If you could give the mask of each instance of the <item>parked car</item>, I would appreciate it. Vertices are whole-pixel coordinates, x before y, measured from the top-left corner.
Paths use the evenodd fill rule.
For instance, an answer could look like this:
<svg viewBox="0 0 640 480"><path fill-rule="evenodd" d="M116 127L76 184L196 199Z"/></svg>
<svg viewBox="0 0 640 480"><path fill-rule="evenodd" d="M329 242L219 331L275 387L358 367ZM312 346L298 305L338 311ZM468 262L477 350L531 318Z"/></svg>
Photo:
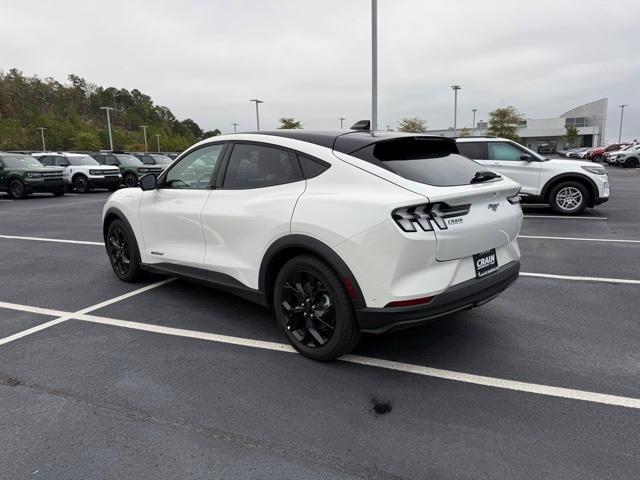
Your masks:
<svg viewBox="0 0 640 480"><path fill-rule="evenodd" d="M572 149L568 152L567 157L570 158L580 158L580 154L587 153L585 152L591 148L589 147L581 147L579 148Z"/></svg>
<svg viewBox="0 0 640 480"><path fill-rule="evenodd" d="M163 169L170 165L173 160L166 155L158 153L140 152L134 152L133 155L140 160L143 164L148 165L157 165L162 167Z"/></svg>
<svg viewBox="0 0 640 480"><path fill-rule="evenodd" d="M613 166L617 165L617 158L618 154L626 150L627 149L633 147L630 145L629 145L621 147L619 150L610 151L603 154L602 163L606 163L609 165L613 165Z"/></svg>
<svg viewBox="0 0 640 480"><path fill-rule="evenodd" d="M608 174L603 166L584 161L564 159L548 159L529 149L509 139L488 137L484 138L457 138L458 148L461 153L489 168L514 180L522 185L523 201L535 203L549 203L552 209L561 214L574 215L580 214L588 207L593 207L607 201L609 197L609 185Z"/></svg>
<svg viewBox="0 0 640 480"><path fill-rule="evenodd" d="M640 144L637 145L632 145L622 151L618 152L615 159L618 165L629 168L639 167L640 163Z"/></svg>
<svg viewBox="0 0 640 480"><path fill-rule="evenodd" d="M101 165L117 166L122 176L123 182L127 187L134 187L138 185L139 178L145 174L149 174L159 175L164 168L155 166L146 166L137 158L133 155L118 151L108 151L104 152L92 153L91 156Z"/></svg>
<svg viewBox="0 0 640 480"><path fill-rule="evenodd" d="M117 190L122 182L122 177L118 168L110 166L101 165L93 158L86 154L62 152L45 152L31 154L36 158L45 166L56 166L64 168L63 173L63 178L68 187L73 188L79 193L86 193L95 188L105 188L111 191Z"/></svg>
<svg viewBox="0 0 640 480"><path fill-rule="evenodd" d="M592 148L585 156L586 159L591 160L595 162L602 162L604 154L608 152L619 150L627 144L619 144L613 143L615 144L610 144L605 146Z"/></svg>
<svg viewBox="0 0 640 480"><path fill-rule="evenodd" d="M25 197L29 194L39 192L49 192L56 196L62 196L66 191L66 186L63 179L63 168L48 168L43 165L35 158L29 155L14 153L10 153L0 152L0 191L6 191L13 199L20 199Z"/></svg>
<svg viewBox="0 0 640 480"><path fill-rule="evenodd" d="M194 145L157 178L147 175L141 179L141 188L116 191L103 208L103 230L107 253L116 276L124 281L137 281L145 271L160 272L211 284L273 309L283 333L299 352L317 360L330 360L355 348L361 332L378 333L425 323L446 314L478 306L494 298L518 277L520 257L516 239L523 219L518 197L519 185L459 155L454 139L388 132L348 131L336 132L282 130L266 132L217 136ZM195 164L207 170L197 179L193 174Z"/></svg>

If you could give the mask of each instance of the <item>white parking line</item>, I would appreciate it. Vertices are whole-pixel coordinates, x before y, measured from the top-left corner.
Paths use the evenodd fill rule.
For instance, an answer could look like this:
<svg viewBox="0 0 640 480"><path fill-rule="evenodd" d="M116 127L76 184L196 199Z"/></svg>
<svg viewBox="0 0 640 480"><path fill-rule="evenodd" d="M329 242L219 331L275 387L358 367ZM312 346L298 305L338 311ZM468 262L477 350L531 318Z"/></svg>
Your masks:
<svg viewBox="0 0 640 480"><path fill-rule="evenodd" d="M617 243L640 243L640 240L617 239L599 238L590 238L568 237L547 236L543 236L519 235L518 238L531 239L559 240L574 241L600 242Z"/></svg>
<svg viewBox="0 0 640 480"><path fill-rule="evenodd" d="M32 237L18 236L4 235L0 235L0 238L18 240L38 241L42 242L65 243L72 244L95 245L104 246L104 242L82 241L76 240L56 239L50 238Z"/></svg>
<svg viewBox="0 0 640 480"><path fill-rule="evenodd" d="M453 381L521 392L629 408L640 409L640 398L625 397L594 392L498 378L440 369L430 367L356 355L347 355L338 359L343 362ZM177 328L123 320L86 314L89 312L168 283L174 279L168 279L76 312L65 312L9 303L0 303L0 307L45 314L50 312L65 313L61 317L7 338L0 340L1 345L71 319L93 323L154 333L202 340L245 347L288 353L297 353L290 344L286 344Z"/></svg>
<svg viewBox="0 0 640 480"><path fill-rule="evenodd" d="M609 217L601 217L579 216L574 216L552 215L522 215L526 218L552 218L556 219L575 220L607 220Z"/></svg>
<svg viewBox="0 0 640 480"><path fill-rule="evenodd" d="M24 337L64 322L72 318L76 315L82 315L147 291L166 284L176 279L174 278L169 278L146 286L80 310L76 312L64 312L45 309L2 302L0 307L8 308L25 311L32 313L39 313L47 315L52 314L49 312L55 312L62 315L50 321L1 339L0 340L0 345L4 345Z"/></svg>
<svg viewBox="0 0 640 480"><path fill-rule="evenodd" d="M546 278L575 281L595 282L640 285L640 280L630 279L625 279L601 277L577 276L562 275L527 272L520 272L520 276L529 277Z"/></svg>

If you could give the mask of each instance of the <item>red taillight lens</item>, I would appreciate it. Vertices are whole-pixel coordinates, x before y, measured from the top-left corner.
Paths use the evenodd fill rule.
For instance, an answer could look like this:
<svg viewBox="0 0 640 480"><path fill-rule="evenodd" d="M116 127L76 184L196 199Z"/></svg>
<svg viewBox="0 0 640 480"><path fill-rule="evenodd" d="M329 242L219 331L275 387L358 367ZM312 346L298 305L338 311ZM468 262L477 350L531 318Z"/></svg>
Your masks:
<svg viewBox="0 0 640 480"><path fill-rule="evenodd" d="M421 298L413 299L409 300L397 301L388 303L385 308L401 307L405 307L418 305L427 304L432 301L433 297L425 297Z"/></svg>
<svg viewBox="0 0 640 480"><path fill-rule="evenodd" d="M357 292L351 281L350 281L348 277L343 277L342 280L348 293L352 300L354 300L354 301L358 299Z"/></svg>

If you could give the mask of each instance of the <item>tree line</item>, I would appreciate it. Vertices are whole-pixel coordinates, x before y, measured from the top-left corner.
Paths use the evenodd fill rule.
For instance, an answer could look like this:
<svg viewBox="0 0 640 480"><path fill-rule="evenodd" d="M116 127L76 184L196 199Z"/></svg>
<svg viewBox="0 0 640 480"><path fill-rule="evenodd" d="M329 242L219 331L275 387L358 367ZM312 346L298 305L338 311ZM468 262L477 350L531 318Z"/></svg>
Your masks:
<svg viewBox="0 0 640 480"><path fill-rule="evenodd" d="M42 145L39 128L45 128L46 145L48 150L97 150L110 147L105 112L99 107L107 106L115 108L111 112L111 121L114 149L144 150L144 136L140 125L147 125L149 150L156 150L156 134L160 135L161 150L166 151L181 151L201 139L220 134L220 130L203 131L193 119L178 120L169 108L154 104L152 98L136 89L131 90L97 86L74 74L68 75L68 83L64 84L52 78L27 77L18 69L11 69L7 73L0 71L0 150L40 150Z"/></svg>

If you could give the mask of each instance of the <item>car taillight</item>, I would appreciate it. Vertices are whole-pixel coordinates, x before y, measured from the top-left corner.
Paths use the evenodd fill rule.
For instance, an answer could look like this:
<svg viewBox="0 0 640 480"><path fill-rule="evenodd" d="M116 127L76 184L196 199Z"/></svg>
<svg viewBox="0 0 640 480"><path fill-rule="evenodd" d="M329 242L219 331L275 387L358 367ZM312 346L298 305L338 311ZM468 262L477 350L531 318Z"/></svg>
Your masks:
<svg viewBox="0 0 640 480"><path fill-rule="evenodd" d="M448 229L445 219L467 215L470 209L470 204L454 206L450 206L444 203L436 203L434 204L429 204L398 208L392 212L392 217L401 229L406 232L417 232L416 223L424 231L433 231L433 222L442 230Z"/></svg>

